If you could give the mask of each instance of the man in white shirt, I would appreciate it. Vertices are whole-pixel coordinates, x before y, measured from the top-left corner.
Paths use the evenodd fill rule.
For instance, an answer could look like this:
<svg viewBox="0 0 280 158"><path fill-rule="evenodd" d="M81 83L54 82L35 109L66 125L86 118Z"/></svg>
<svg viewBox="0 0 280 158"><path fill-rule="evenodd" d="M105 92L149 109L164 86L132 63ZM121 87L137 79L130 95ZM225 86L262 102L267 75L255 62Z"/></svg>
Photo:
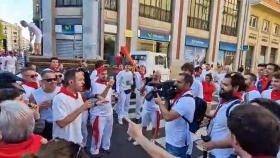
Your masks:
<svg viewBox="0 0 280 158"><path fill-rule="evenodd" d="M192 93L195 97L199 97L199 98L203 99L203 87L201 82L194 79L192 83L191 88ZM190 74L188 75L193 75L194 69L193 65L190 63L185 63L181 68L181 70L185 73Z"/></svg>
<svg viewBox="0 0 280 158"><path fill-rule="evenodd" d="M42 78L40 82L42 86L38 89L33 91L30 97L29 101L38 105L39 105L40 111L40 117L45 123L45 127L43 131L39 132L43 137L49 140L52 139L53 116L52 107L53 99L55 96L60 90L60 89L57 85L57 80L56 76L54 72L50 70L47 70L42 72L41 77L42 75Z"/></svg>
<svg viewBox="0 0 280 158"><path fill-rule="evenodd" d="M104 67L104 65L103 61L97 61L95 65L95 68L92 72L90 76L91 82L93 84L94 84L96 79L97 79L97 69L101 67Z"/></svg>
<svg viewBox="0 0 280 158"><path fill-rule="evenodd" d="M184 158L186 157L186 154L190 137L189 125L185 119L192 123L195 110L195 101L193 97L189 96L184 96L188 94L191 95L190 87L193 81L193 76L186 73L181 73L177 80L176 87L177 93L175 98L173 101L172 106L170 111L168 111L166 106L162 102L159 96L155 99L155 103L158 104L162 115L166 122L165 126L166 140L166 150L171 154L177 157ZM187 104L187 109L186 107Z"/></svg>
<svg viewBox="0 0 280 158"><path fill-rule="evenodd" d="M203 144L204 149L210 151L210 157L219 158L229 158L232 156L236 156L233 149L231 145L231 134L227 125L227 120L230 113L234 108L240 104L242 95L241 92L246 90L245 80L244 77L240 74L236 72L232 72L227 74L221 83L221 89L220 94L221 101L215 112L212 116L212 119L209 126L207 130L208 135L211 137L211 141L207 142Z"/></svg>
<svg viewBox="0 0 280 158"><path fill-rule="evenodd" d="M126 65L124 70L119 73L117 79L117 85L116 90L119 95L121 99L120 107L120 111L118 116L118 120L119 124L123 124L122 120L124 117L128 117L128 111L130 103L131 89L132 89L133 81L133 75L131 71L129 69L129 65Z"/></svg>
<svg viewBox="0 0 280 158"><path fill-rule="evenodd" d="M93 96L97 96L98 95L104 98L106 100L102 103L98 103L90 109L90 121L92 125L92 130L93 135L91 143L90 153L97 156L99 154L100 150L102 150L107 153L109 153L109 151L111 144L110 140L112 135L113 121L112 97L112 87L114 83L114 81L113 80L109 82L108 81L108 76L106 68L102 67L104 68L101 68L97 69L98 75L98 79L96 80L94 85L92 85L92 92Z"/></svg>
<svg viewBox="0 0 280 158"><path fill-rule="evenodd" d="M205 69L202 70L202 76L204 80L206 76L206 75L210 73L212 73L211 70L211 65L207 63L206 65L205 63Z"/></svg>
<svg viewBox="0 0 280 158"><path fill-rule="evenodd" d="M25 91L24 98L28 103L31 94L32 92L40 87L37 81L38 74L37 73L37 72L30 68L26 68L21 71L21 73L22 77L25 81L21 83L23 88L24 88Z"/></svg>
<svg viewBox="0 0 280 158"><path fill-rule="evenodd" d="M280 72L278 71L276 72L272 75L272 78L271 83L272 89L270 89L266 90L261 93L262 97L265 98L270 99L278 103L279 105L280 103Z"/></svg>
<svg viewBox="0 0 280 158"><path fill-rule="evenodd" d="M200 66L196 66L198 67L195 67L194 72L194 78L200 82L202 83L203 80L204 82L205 77L203 77L202 72L202 68Z"/></svg>
<svg viewBox="0 0 280 158"><path fill-rule="evenodd" d="M60 71L59 66L60 62L59 64L59 59L57 57L53 57L51 58L50 59L50 63L49 67L43 70L43 71L47 70L51 70L55 72Z"/></svg>
<svg viewBox="0 0 280 158"><path fill-rule="evenodd" d="M86 127L83 127L82 124L87 125L82 122L87 121L87 117L83 117L89 114L87 110L93 106L93 102L88 100L84 102L80 93L83 89L84 81L84 77L82 71L72 70L68 70L65 74L65 87L62 87L59 93L54 97L53 102L53 138L58 138L78 144L82 146L85 146L84 136L82 130L86 130Z"/></svg>
<svg viewBox="0 0 280 158"><path fill-rule="evenodd" d="M5 65L6 71L10 72L14 74L15 74L16 70L16 66L17 58L15 57L13 52L9 52L9 54L5 59Z"/></svg>
<svg viewBox="0 0 280 158"><path fill-rule="evenodd" d="M243 100L245 103L249 103L252 100L256 98L261 98L261 95L259 91L258 91L256 86L255 85L256 80L257 78L255 74L251 73L248 73L244 75L245 81L247 87L246 91L243 96Z"/></svg>
<svg viewBox="0 0 280 158"><path fill-rule="evenodd" d="M35 36L35 43L34 41L35 52L34 50L35 55L41 55L41 42L42 38L43 34L42 36L42 31L33 23L27 23L26 21L22 20L20 22L23 27L28 27L29 32L30 36L30 44L34 38L34 34Z"/></svg>

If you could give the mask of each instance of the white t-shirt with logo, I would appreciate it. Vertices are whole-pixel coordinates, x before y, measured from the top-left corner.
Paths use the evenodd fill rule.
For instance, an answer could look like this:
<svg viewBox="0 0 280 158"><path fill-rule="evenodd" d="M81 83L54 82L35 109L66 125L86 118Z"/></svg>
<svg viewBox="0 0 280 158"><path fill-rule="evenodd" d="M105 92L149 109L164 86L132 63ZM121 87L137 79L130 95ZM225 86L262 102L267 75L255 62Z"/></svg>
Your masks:
<svg viewBox="0 0 280 158"><path fill-rule="evenodd" d="M106 99L108 101L110 101L108 103L100 105L95 106L91 108L90 112L92 115L99 116L109 116L113 114L111 99L112 95L112 90L111 87L107 94ZM92 91L93 95L100 94L105 90L106 86L105 84L96 83L95 81L95 84L91 87L93 87Z"/></svg>
<svg viewBox="0 0 280 158"><path fill-rule="evenodd" d="M45 101L52 100L53 100L54 96L60 91L60 88L58 87L56 87L54 91L50 93L46 93L42 88L40 88L32 92L32 94L36 102L36 104L40 104ZM52 106L48 107L50 108L41 108L40 111L40 118L49 122L52 122L53 121L53 117Z"/></svg>
<svg viewBox="0 0 280 158"><path fill-rule="evenodd" d="M216 115L212 120L208 129L210 131L208 131L211 137L211 140L214 141L221 141L226 139L230 137L230 131L227 125L227 119L226 112L230 105L237 100L232 100L221 105L221 107L218 111ZM218 158L222 157L225 158L229 157L230 155L234 153L234 152L233 148L226 148L224 149L214 149L210 151L212 155L216 156ZM241 104L239 104L235 104L230 108L229 112L230 112L237 106Z"/></svg>
<svg viewBox="0 0 280 158"><path fill-rule="evenodd" d="M159 111L159 107L160 106L156 105L154 98L154 97L149 101L145 99L144 98L143 110L144 112L144 110L150 112L152 112ZM151 86L145 86L145 93L147 94L153 90L154 88Z"/></svg>
<svg viewBox="0 0 280 158"><path fill-rule="evenodd" d="M82 145L83 144L82 125L83 117L82 115L88 111L86 111L78 116L75 120L70 123L63 128L60 127L55 121L62 120L67 116L79 108L83 103L83 101L80 93L78 93L78 99L75 99L63 93L60 93L54 97L53 102L53 107L52 105L53 111L53 138L59 138L64 139L71 142Z"/></svg>
<svg viewBox="0 0 280 158"><path fill-rule="evenodd" d="M189 124L181 117L171 121L166 122L165 127L166 139L166 143L176 147L182 147L186 146L187 143L190 138ZM191 97L183 97L179 99L178 102L173 105L171 110L178 112L181 116L183 116L191 122L193 121L194 114L195 110L195 100ZM189 92L187 92L183 95L190 94L191 94L190 90Z"/></svg>

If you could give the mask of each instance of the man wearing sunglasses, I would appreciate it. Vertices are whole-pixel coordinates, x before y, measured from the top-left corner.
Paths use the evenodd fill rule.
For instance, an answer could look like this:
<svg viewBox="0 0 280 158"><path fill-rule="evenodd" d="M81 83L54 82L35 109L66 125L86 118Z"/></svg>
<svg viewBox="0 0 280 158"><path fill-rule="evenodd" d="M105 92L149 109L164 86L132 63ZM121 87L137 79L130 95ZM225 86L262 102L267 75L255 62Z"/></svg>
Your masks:
<svg viewBox="0 0 280 158"><path fill-rule="evenodd" d="M26 101L28 101L30 96L33 91L39 88L39 84L37 83L37 79L38 75L37 72L30 68L27 68L23 69L21 73L22 74L22 78L26 81L22 82L22 86L24 89L26 93L25 92L25 96L24 96Z"/></svg>
<svg viewBox="0 0 280 158"><path fill-rule="evenodd" d="M40 114L41 118L44 122L45 126L44 130L39 132L43 137L49 140L52 138L52 129L53 123L52 125L53 120L52 109L52 101L55 95L59 92L60 88L58 87L57 86L57 79L55 74L56 73L51 70L46 70L41 73L42 79L40 82L41 83L41 87L40 88L33 91L29 99L29 101L38 105L39 105L40 109Z"/></svg>

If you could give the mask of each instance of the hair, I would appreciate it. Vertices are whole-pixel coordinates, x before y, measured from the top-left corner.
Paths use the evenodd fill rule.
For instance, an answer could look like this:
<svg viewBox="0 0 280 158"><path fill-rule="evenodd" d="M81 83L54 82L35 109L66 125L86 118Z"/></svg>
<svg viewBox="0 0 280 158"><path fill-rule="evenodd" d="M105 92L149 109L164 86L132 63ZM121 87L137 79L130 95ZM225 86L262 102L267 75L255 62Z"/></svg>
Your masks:
<svg viewBox="0 0 280 158"><path fill-rule="evenodd" d="M211 73L206 74L205 76L210 78L211 82L213 79L213 77Z"/></svg>
<svg viewBox="0 0 280 158"><path fill-rule="evenodd" d="M5 101L1 103L0 104L0 126L2 137L2 141L6 144L15 144L20 143L27 140L33 133L35 123L33 113L25 104L21 104L21 103L17 101L13 101L9 100L10 101Z"/></svg>
<svg viewBox="0 0 280 158"><path fill-rule="evenodd" d="M11 85L12 86L8 88L4 88L0 89L0 102L2 102L8 100L13 100L18 97L22 94L24 93L24 92L16 88L15 88Z"/></svg>
<svg viewBox="0 0 280 158"><path fill-rule="evenodd" d="M238 72L243 73L244 69L242 65L241 67L238 68Z"/></svg>
<svg viewBox="0 0 280 158"><path fill-rule="evenodd" d="M254 82L258 81L257 80L257 76L255 74L251 73L247 73L244 75L249 75L250 76L250 80Z"/></svg>
<svg viewBox="0 0 280 158"><path fill-rule="evenodd" d="M272 99L262 98L256 98L252 100L251 99L250 103L256 103L261 106L269 110L270 111L280 120L280 106L277 102L270 100Z"/></svg>
<svg viewBox="0 0 280 158"><path fill-rule="evenodd" d="M51 63L53 60L58 60L59 61L58 57L51 57L50 60Z"/></svg>
<svg viewBox="0 0 280 158"><path fill-rule="evenodd" d="M262 63L263 64L258 64L257 67L266 67L266 64Z"/></svg>
<svg viewBox="0 0 280 158"><path fill-rule="evenodd" d="M21 70L21 73L24 73L28 71L34 71L32 68L28 67L24 68Z"/></svg>
<svg viewBox="0 0 280 158"><path fill-rule="evenodd" d="M266 67L269 66L269 65L274 67L274 72L278 71L279 70L279 66L277 64L271 63L266 64Z"/></svg>
<svg viewBox="0 0 280 158"><path fill-rule="evenodd" d="M96 69L102 66L103 64L104 66L104 62L102 60L98 60L95 65L95 69Z"/></svg>
<svg viewBox="0 0 280 158"><path fill-rule="evenodd" d="M185 73L180 73L179 75L184 77L184 81L185 83L189 83L189 85L190 87L193 83L193 76L189 74Z"/></svg>
<svg viewBox="0 0 280 158"><path fill-rule="evenodd" d="M194 70L194 66L190 63L186 63L182 65L181 68L182 71L190 71L193 75Z"/></svg>
<svg viewBox="0 0 280 158"><path fill-rule="evenodd" d="M203 69L199 66L198 66L194 68L194 71L197 72L200 70L201 70Z"/></svg>
<svg viewBox="0 0 280 158"><path fill-rule="evenodd" d="M273 73L273 77L277 79L280 79L280 71L277 71Z"/></svg>
<svg viewBox="0 0 280 158"><path fill-rule="evenodd" d="M69 69L71 70L67 70L65 73L64 78L64 85L67 86L69 85L69 81L72 80L74 80L76 76L76 72L77 73L82 71L74 69Z"/></svg>
<svg viewBox="0 0 280 158"><path fill-rule="evenodd" d="M226 73L225 78L229 78L231 79L231 83L232 87L237 87L238 85L239 89L238 87L238 92L244 91L246 90L246 86L244 77L242 76L243 75L237 72L232 72L227 74Z"/></svg>
<svg viewBox="0 0 280 158"><path fill-rule="evenodd" d="M40 77L43 77L47 74L51 73L55 74L56 73L52 70L45 70L43 71L42 71L40 75L42 76Z"/></svg>
<svg viewBox="0 0 280 158"><path fill-rule="evenodd" d="M239 143L242 149L249 153L250 155L257 156L271 156L276 157L279 149L280 141L280 131L279 120L269 111L263 107L259 107L253 106L249 104L244 104L246 105L241 105L234 108L230 115L228 119L228 126L233 135L235 135L236 139Z"/></svg>

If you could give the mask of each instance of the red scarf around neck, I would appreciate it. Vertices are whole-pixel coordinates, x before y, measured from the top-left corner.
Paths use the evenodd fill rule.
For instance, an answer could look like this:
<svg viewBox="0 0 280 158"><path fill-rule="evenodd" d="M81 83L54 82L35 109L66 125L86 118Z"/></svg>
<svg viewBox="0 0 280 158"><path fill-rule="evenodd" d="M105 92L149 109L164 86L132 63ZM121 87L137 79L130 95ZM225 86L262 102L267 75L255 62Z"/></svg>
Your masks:
<svg viewBox="0 0 280 158"><path fill-rule="evenodd" d="M16 144L0 144L0 157L3 158L19 158L23 156L24 154L37 153L40 149L40 148L43 143L43 139L41 136L33 134L29 139L23 142Z"/></svg>
<svg viewBox="0 0 280 158"><path fill-rule="evenodd" d="M178 102L179 98L183 96L183 95L191 89L188 88L186 88L181 91L182 92L177 93L173 101L173 105L177 100Z"/></svg>
<svg viewBox="0 0 280 158"><path fill-rule="evenodd" d="M75 100L78 99L79 96L78 93L74 94L74 93L69 91L66 87L62 87L59 93L62 93L75 99Z"/></svg>
<svg viewBox="0 0 280 158"><path fill-rule="evenodd" d="M267 88L270 81L267 77L265 77L265 76L261 78L262 91L266 90L266 88Z"/></svg>
<svg viewBox="0 0 280 158"><path fill-rule="evenodd" d="M276 100L280 100L280 90L272 90L271 95L271 100L276 101Z"/></svg>
<svg viewBox="0 0 280 158"><path fill-rule="evenodd" d="M49 67L49 69L52 69L50 70L57 72L55 71L59 71L59 67Z"/></svg>
<svg viewBox="0 0 280 158"><path fill-rule="evenodd" d="M250 87L246 90L246 92L250 92L256 90L257 90L256 86L254 85Z"/></svg>
<svg viewBox="0 0 280 158"><path fill-rule="evenodd" d="M39 86L37 82L23 82L22 84L32 88L37 89L39 88Z"/></svg>
<svg viewBox="0 0 280 158"><path fill-rule="evenodd" d="M102 80L98 78L96 81L96 83L107 85L107 80Z"/></svg>

